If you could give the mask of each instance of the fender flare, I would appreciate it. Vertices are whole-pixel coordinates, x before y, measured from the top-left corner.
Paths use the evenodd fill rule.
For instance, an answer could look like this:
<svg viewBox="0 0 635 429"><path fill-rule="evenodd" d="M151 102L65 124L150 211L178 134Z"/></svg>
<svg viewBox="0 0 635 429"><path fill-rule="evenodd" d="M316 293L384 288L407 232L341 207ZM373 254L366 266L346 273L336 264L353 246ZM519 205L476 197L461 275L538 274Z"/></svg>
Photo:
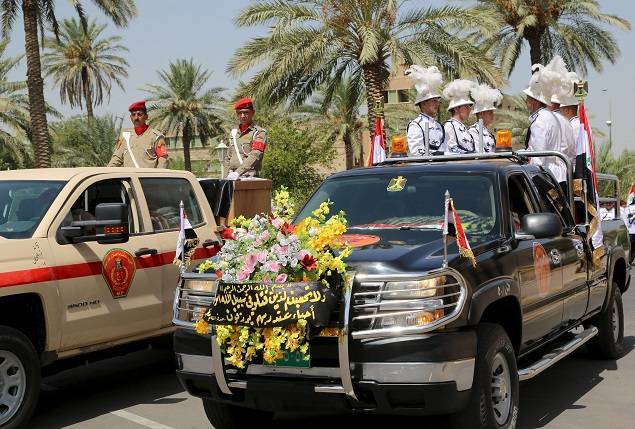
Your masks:
<svg viewBox="0 0 635 429"><path fill-rule="evenodd" d="M483 314L489 305L495 302L513 296L522 312L520 296L520 288L518 284L514 279L508 277L506 278L500 278L492 280L476 289L471 298L469 306L468 317L468 324L473 325L478 324Z"/></svg>
<svg viewBox="0 0 635 429"><path fill-rule="evenodd" d="M612 293L613 278L615 270L615 266L619 260L623 260L626 268L626 272L625 274L628 279L629 273L627 260L625 250L621 247L611 247L609 252L607 256L607 279L608 283L607 292L604 302L602 306L602 311L605 311L610 298L610 294ZM626 282L628 285L628 280Z"/></svg>

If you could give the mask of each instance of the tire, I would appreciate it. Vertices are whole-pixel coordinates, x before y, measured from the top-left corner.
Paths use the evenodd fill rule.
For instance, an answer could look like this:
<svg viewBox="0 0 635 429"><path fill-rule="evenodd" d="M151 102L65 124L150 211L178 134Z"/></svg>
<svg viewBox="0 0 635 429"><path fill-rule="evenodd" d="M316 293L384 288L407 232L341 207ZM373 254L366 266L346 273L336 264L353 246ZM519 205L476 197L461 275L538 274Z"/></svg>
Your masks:
<svg viewBox="0 0 635 429"><path fill-rule="evenodd" d="M609 296L609 301L605 310L592 320L592 324L598 328L598 333L589 343L589 351L595 357L601 359L617 359L622 356L623 352L624 319L623 306L621 292L615 281L612 286L612 290Z"/></svg>
<svg viewBox="0 0 635 429"><path fill-rule="evenodd" d="M511 343L505 331L500 325L484 323L478 326L478 340L475 372L470 401L467 407L460 412L450 416L450 422L453 428L503 429L513 429L517 426L519 395L519 385L515 352Z"/></svg>
<svg viewBox="0 0 635 429"><path fill-rule="evenodd" d="M4 429L11 429L26 428L33 414L39 396L40 386L40 364L36 350L28 338L21 332L12 328L0 326L0 427Z"/></svg>
<svg viewBox="0 0 635 429"><path fill-rule="evenodd" d="M273 413L221 403L208 399L202 399L205 412L209 421L215 429L244 429L250 427L269 427L269 423L273 417Z"/></svg>

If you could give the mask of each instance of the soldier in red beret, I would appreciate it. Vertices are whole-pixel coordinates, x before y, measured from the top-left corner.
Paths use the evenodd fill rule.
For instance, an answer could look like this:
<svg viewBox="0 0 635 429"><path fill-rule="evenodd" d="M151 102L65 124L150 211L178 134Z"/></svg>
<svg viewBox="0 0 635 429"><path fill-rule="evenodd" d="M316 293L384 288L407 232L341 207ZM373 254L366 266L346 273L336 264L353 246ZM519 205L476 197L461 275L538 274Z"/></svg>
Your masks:
<svg viewBox="0 0 635 429"><path fill-rule="evenodd" d="M145 101L139 101L129 105L130 118L134 128L123 130L117 142L116 147L108 166L113 167L162 168L167 168L168 158L168 152L165 137L161 132L150 127L147 123L148 116Z"/></svg>
<svg viewBox="0 0 635 429"><path fill-rule="evenodd" d="M226 179L235 180L241 177L257 177L260 171L262 159L265 151L267 139L266 130L257 126L253 123L254 107L252 99L248 98L242 98L233 105L236 112L239 123L239 128L232 129L230 137L230 145L227 156L224 163L225 169L228 173Z"/></svg>

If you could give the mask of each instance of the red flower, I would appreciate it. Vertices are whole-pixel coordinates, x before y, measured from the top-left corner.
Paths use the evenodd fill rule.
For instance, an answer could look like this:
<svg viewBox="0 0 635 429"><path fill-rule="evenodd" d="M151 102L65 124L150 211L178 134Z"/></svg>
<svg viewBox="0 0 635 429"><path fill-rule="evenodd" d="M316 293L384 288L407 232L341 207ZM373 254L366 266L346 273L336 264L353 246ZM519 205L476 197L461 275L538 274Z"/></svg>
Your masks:
<svg viewBox="0 0 635 429"><path fill-rule="evenodd" d="M218 279L222 278L223 273L222 270L216 270L215 273Z"/></svg>
<svg viewBox="0 0 635 429"><path fill-rule="evenodd" d="M305 270L310 271L317 268L317 260L312 255L308 254L303 257L303 258L300 262L302 263L301 264Z"/></svg>
<svg viewBox="0 0 635 429"><path fill-rule="evenodd" d="M233 229L231 228L224 228L221 233L221 238L225 240L235 240L236 238L233 232Z"/></svg>
<svg viewBox="0 0 635 429"><path fill-rule="evenodd" d="M285 222L280 229L281 232L285 235L289 235L294 233L296 228L295 227L293 224L289 224L288 222Z"/></svg>

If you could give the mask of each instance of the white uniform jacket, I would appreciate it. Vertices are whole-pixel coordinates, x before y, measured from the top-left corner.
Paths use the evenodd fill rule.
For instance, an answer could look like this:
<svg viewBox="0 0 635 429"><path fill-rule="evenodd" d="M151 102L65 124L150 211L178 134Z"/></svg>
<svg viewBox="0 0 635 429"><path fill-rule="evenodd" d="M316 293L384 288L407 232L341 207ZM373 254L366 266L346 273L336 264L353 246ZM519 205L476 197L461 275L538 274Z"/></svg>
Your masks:
<svg viewBox="0 0 635 429"><path fill-rule="evenodd" d="M496 142L494 135L489 131L487 127L483 126L483 147L480 147L479 130L479 125L477 121L476 123L469 127L469 132L472 136L477 148L477 152L495 152Z"/></svg>
<svg viewBox="0 0 635 429"><path fill-rule="evenodd" d="M578 116L575 116L570 119L570 123L572 127L574 138L575 136L576 146L577 144L578 137L579 135L579 131L581 126L580 121Z"/></svg>
<svg viewBox="0 0 635 429"><path fill-rule="evenodd" d="M541 108L530 116L530 125L527 136L526 143L527 149L533 151L560 151L561 140L560 133L560 124L555 114L545 108ZM562 162L558 158L552 157L532 157L530 162L535 165L541 165L548 169L560 183L566 181L566 168Z"/></svg>
<svg viewBox="0 0 635 429"><path fill-rule="evenodd" d="M623 218L624 222L626 223L628 228L629 234L635 234L635 204L631 204L624 209ZM630 251L635 251L635 248Z"/></svg>
<svg viewBox="0 0 635 429"><path fill-rule="evenodd" d="M466 125L460 121L453 118L444 123L445 139L445 145L444 152L447 154L459 154L472 153L476 152L476 145L474 140Z"/></svg>
<svg viewBox="0 0 635 429"><path fill-rule="evenodd" d="M429 153L432 154L443 150L442 148L444 141L444 130L440 123L433 118L421 112L420 115L408 124L407 131L407 137L409 153L414 156L425 156L425 124L428 123L429 131Z"/></svg>
<svg viewBox="0 0 635 429"><path fill-rule="evenodd" d="M571 122L564 117L559 110L554 112L560 124L561 138L561 145L560 150L571 162L573 167L575 165L577 137L574 132Z"/></svg>

